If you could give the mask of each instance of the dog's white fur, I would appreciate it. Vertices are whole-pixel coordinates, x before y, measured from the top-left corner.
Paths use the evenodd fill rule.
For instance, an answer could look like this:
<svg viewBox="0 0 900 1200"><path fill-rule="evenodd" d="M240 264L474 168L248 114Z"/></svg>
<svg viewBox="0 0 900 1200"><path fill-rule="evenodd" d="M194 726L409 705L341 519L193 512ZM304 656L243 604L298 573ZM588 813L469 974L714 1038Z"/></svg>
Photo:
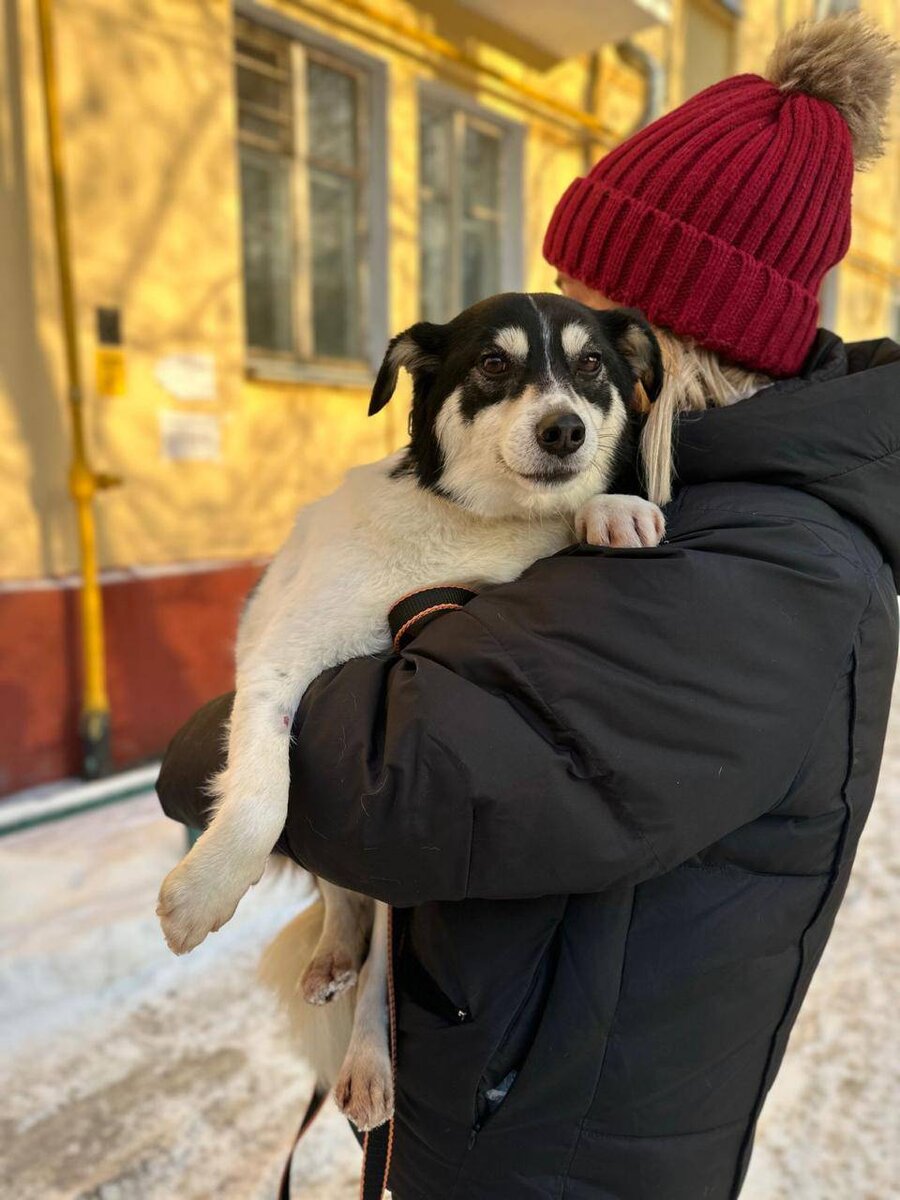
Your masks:
<svg viewBox="0 0 900 1200"><path fill-rule="evenodd" d="M597 543L626 546L655 545L664 532L659 509L638 497L604 495L627 418L625 401L616 393L607 412L583 399L574 389L552 378L543 386L530 385L517 398L489 405L468 421L461 414L459 390L446 398L435 425L445 462L440 495L401 470L402 454L355 469L335 493L299 512L292 532L246 607L238 632L236 693L229 731L227 766L214 781L215 815L207 830L162 885L158 910L167 943L178 954L189 950L230 919L243 894L261 875L287 817L290 728L304 690L325 668L385 649L390 643L386 614L399 597L425 586L454 582L479 587L511 581L536 560L562 549L577 534ZM325 907L322 927L302 978L304 999L322 1005L360 980L349 1048L319 1066L331 1082L338 1057L343 1057L336 1088L338 1102L359 1128L371 1128L389 1117L393 1104L385 1006L386 911L377 905L368 956L365 952L371 919L371 902L320 881ZM565 480L551 485L540 473L548 458L535 439L536 422L563 409L576 411L586 425L583 444L567 458ZM521 354L524 330L505 330L508 354ZM578 353L585 342L574 325L566 325L567 350ZM296 979L303 967L287 936L283 945Z"/></svg>
<svg viewBox="0 0 900 1200"><path fill-rule="evenodd" d="M495 336L496 344L508 354L515 362L524 363L529 351L529 341L527 333L521 326L512 325L499 329Z"/></svg>

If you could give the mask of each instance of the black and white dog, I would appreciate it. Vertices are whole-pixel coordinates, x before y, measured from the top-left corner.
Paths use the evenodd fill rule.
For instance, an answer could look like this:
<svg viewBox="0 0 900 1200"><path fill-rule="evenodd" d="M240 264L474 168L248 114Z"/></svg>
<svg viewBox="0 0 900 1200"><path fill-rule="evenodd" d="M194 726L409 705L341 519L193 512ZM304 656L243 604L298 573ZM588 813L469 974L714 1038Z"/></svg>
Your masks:
<svg viewBox="0 0 900 1200"><path fill-rule="evenodd" d="M162 884L158 910L166 940L175 953L187 952L230 919L243 894L261 876L287 816L290 728L304 690L323 669L390 646L387 613L397 598L424 587L449 583L480 587L513 580L530 564L579 538L602 546L656 546L664 531L660 509L637 496L606 494L633 447L634 410L654 399L662 383L659 345L644 318L629 310L594 311L556 295L504 294L476 304L445 325L418 323L392 340L376 380L369 412L378 413L393 396L401 366L414 378L409 447L382 461L353 469L337 492L301 511L291 533L244 610L237 639L236 692L229 734L227 766L214 782L215 815L207 831ZM354 984L364 960L353 1029L336 1090L341 1107L361 1129L389 1118L392 1102L385 1010L386 912L372 903L320 881L325 910L320 938L301 982L304 999L320 1005Z"/></svg>

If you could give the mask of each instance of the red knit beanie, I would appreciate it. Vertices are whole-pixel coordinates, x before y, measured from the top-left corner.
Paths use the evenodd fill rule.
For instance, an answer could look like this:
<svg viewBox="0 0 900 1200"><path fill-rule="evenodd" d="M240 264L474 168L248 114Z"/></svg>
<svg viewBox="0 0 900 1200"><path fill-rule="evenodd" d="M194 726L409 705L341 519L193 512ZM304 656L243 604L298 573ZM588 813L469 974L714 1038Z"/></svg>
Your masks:
<svg viewBox="0 0 900 1200"><path fill-rule="evenodd" d="M751 369L776 377L798 373L814 339L818 315L818 293L823 277L845 255L849 240L853 164L879 156L882 122L890 94L892 52L890 40L868 22L853 15L796 28L775 48L766 79L755 75L736 76L712 86L627 139L567 189L557 206L545 236L544 255L550 264L620 304L641 308L649 320Z"/></svg>

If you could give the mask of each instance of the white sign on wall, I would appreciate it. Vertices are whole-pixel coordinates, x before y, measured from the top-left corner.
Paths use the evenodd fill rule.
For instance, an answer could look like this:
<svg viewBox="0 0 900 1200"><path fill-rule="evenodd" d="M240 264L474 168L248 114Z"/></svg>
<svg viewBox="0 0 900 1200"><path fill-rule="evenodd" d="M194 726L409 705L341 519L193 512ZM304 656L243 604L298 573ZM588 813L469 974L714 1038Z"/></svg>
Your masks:
<svg viewBox="0 0 900 1200"><path fill-rule="evenodd" d="M215 401L217 392L215 359L213 355L202 353L180 353L166 356L157 360L154 369L155 376L159 384L173 396L180 400Z"/></svg>
<svg viewBox="0 0 900 1200"><path fill-rule="evenodd" d="M202 413L186 413L169 409L160 411L161 452L163 459L170 461L197 461L215 462L221 460L221 422L218 416Z"/></svg>

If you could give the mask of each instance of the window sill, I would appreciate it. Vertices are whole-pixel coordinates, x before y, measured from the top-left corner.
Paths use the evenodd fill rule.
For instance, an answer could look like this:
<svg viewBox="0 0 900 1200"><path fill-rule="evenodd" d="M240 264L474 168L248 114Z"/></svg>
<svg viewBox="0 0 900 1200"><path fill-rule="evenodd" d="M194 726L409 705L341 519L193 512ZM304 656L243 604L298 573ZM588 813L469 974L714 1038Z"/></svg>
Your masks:
<svg viewBox="0 0 900 1200"><path fill-rule="evenodd" d="M265 383L308 384L371 390L374 380L374 372L363 363L304 363L273 358L253 357L246 360L245 373L248 379Z"/></svg>

